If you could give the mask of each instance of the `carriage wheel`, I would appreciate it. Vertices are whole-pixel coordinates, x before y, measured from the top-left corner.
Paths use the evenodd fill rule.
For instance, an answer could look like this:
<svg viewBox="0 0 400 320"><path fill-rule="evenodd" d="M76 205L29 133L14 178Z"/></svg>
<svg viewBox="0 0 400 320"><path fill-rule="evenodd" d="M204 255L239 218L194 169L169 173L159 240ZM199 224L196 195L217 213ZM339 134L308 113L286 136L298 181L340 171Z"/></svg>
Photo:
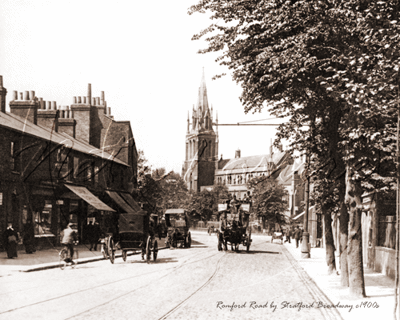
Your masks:
<svg viewBox="0 0 400 320"><path fill-rule="evenodd" d="M147 240L146 249L146 262L149 263L150 261L151 247L150 249L151 245L151 237L149 236Z"/></svg>
<svg viewBox="0 0 400 320"><path fill-rule="evenodd" d="M250 240L250 236L248 236L246 242L246 251L249 252L251 241Z"/></svg>
<svg viewBox="0 0 400 320"><path fill-rule="evenodd" d="M108 255L111 263L114 264L115 256L114 240L113 240L111 236L108 241Z"/></svg>
<svg viewBox="0 0 400 320"><path fill-rule="evenodd" d="M127 251L123 250L122 253L122 257L124 262L126 262L127 258Z"/></svg>
<svg viewBox="0 0 400 320"><path fill-rule="evenodd" d="M155 240L153 248L153 258L154 262L156 261L158 252L158 244L157 240Z"/></svg>
<svg viewBox="0 0 400 320"><path fill-rule="evenodd" d="M59 265L62 271L63 270L64 270L67 264L65 260L67 258L68 254L67 250L66 249L62 249L60 253L59 254Z"/></svg>
<svg viewBox="0 0 400 320"><path fill-rule="evenodd" d="M190 248L191 246L191 235L189 232L187 242L187 247Z"/></svg>

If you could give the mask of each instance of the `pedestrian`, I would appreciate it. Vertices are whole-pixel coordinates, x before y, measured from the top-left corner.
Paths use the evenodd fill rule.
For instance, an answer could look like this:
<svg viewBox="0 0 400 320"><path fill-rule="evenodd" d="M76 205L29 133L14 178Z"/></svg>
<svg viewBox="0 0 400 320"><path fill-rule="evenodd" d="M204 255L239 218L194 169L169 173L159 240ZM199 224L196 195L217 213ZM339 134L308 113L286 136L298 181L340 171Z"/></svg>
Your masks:
<svg viewBox="0 0 400 320"><path fill-rule="evenodd" d="M296 248L300 247L299 246L299 241L301 237L301 229L300 231L299 227L296 227L295 231L294 232L294 238L296 241Z"/></svg>
<svg viewBox="0 0 400 320"><path fill-rule="evenodd" d="M61 243L67 247L70 253L70 258L65 262L71 262L73 258L74 250L74 243L77 243L78 241L78 237L76 231L72 229L73 223L69 223L66 228L62 231L62 239Z"/></svg>
<svg viewBox="0 0 400 320"><path fill-rule="evenodd" d="M89 250L91 251L93 247L93 243L94 233L94 228L93 221L89 221L89 223L86 228L86 237L90 245L90 249Z"/></svg>
<svg viewBox="0 0 400 320"><path fill-rule="evenodd" d="M288 229L286 229L285 233L286 237L285 242L286 244L286 242L291 243L291 231L289 227Z"/></svg>
<svg viewBox="0 0 400 320"><path fill-rule="evenodd" d="M92 233L92 237L91 248L95 251L97 251L97 245L101 236L101 230L98 222L96 220L93 226Z"/></svg>
<svg viewBox="0 0 400 320"><path fill-rule="evenodd" d="M14 257L18 257L17 252L17 242L19 241L19 237L17 232L16 232L12 226L12 222L7 224L7 229L4 231L3 236L3 241L5 248L7 252L7 255L9 259L13 259Z"/></svg>
<svg viewBox="0 0 400 320"><path fill-rule="evenodd" d="M25 250L27 254L31 254L35 252L34 239L34 231L33 224L29 221L24 225L23 234L23 241L25 248Z"/></svg>

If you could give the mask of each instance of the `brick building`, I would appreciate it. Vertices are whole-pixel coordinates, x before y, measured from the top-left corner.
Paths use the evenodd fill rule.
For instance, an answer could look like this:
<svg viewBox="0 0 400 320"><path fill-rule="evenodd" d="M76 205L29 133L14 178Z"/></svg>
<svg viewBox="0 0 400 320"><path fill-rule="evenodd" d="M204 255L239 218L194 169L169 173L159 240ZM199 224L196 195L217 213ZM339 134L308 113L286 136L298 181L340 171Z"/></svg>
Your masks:
<svg viewBox="0 0 400 320"><path fill-rule="evenodd" d="M118 212L140 211L130 194L136 185L137 169L137 151L129 121L115 121L111 115L102 91L100 97L91 98L91 85L88 86L88 95L84 97L74 97L73 103L70 107L58 108L56 102L45 101L41 98L37 98L34 91L26 91L25 94L14 91L13 100L9 102L10 112L6 112L6 91L0 75L0 133L2 137L0 144L0 173L2 177L0 184L0 231L5 230L7 222L12 222L15 229L22 233L27 222L33 222L36 243L41 246L58 244L60 232L68 222L76 223L81 239L85 239L84 228L89 217L97 219L105 231L113 231Z"/></svg>

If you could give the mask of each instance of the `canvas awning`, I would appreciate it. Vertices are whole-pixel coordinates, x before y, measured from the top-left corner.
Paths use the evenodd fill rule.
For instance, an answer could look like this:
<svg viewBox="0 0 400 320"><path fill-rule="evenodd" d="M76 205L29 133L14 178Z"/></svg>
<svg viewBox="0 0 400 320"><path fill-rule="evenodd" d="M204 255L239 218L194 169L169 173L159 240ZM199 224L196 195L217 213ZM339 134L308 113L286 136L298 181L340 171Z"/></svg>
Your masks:
<svg viewBox="0 0 400 320"><path fill-rule="evenodd" d="M115 210L111 208L104 203L89 191L87 188L79 186L74 186L65 184L65 186L86 202L94 207L98 210L115 212Z"/></svg>
<svg viewBox="0 0 400 320"><path fill-rule="evenodd" d="M304 211L298 215L291 220L296 220L302 216L304 215Z"/></svg>
<svg viewBox="0 0 400 320"><path fill-rule="evenodd" d="M165 213L166 214L184 214L185 212L185 210L183 209L167 209Z"/></svg>
<svg viewBox="0 0 400 320"><path fill-rule="evenodd" d="M135 212L138 214L146 214L146 210L145 212L140 206L132 197L132 196L126 193L119 193L120 196L128 203L130 207L134 209L134 213Z"/></svg>
<svg viewBox="0 0 400 320"><path fill-rule="evenodd" d="M123 211L125 213L135 213L135 210L130 206L128 204L117 192L111 191L106 191L106 192L113 200Z"/></svg>

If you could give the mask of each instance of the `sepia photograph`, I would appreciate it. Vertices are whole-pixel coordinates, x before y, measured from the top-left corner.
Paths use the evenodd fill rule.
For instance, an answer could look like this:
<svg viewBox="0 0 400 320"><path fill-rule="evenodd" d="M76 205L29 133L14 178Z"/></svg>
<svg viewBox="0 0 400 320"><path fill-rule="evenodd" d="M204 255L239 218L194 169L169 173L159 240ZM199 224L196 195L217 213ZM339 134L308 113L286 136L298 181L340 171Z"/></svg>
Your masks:
<svg viewBox="0 0 400 320"><path fill-rule="evenodd" d="M298 319L313 320L400 319L400 1L320 0L186 0L163 1L93 0L0 0L0 320L132 319L161 320L223 319L242 320Z"/></svg>

